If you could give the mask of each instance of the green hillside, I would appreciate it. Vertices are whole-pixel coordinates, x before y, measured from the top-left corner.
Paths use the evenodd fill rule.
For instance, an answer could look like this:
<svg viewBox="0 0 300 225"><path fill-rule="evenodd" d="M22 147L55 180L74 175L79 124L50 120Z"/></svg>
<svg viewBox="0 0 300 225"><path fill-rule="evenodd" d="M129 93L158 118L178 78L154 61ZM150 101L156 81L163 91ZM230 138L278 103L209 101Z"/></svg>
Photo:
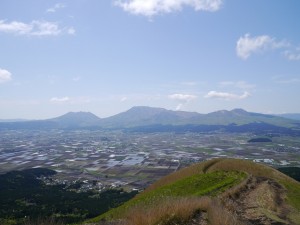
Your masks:
<svg viewBox="0 0 300 225"><path fill-rule="evenodd" d="M300 183L272 168L264 165L254 163L250 161L231 159L216 159L193 165L162 178L131 200L119 207L97 217L87 222L94 224L107 224L102 221L116 221L111 224L139 225L138 224L148 225L165 224L163 225L180 224L212 224L216 225L251 224L300 224Z"/></svg>

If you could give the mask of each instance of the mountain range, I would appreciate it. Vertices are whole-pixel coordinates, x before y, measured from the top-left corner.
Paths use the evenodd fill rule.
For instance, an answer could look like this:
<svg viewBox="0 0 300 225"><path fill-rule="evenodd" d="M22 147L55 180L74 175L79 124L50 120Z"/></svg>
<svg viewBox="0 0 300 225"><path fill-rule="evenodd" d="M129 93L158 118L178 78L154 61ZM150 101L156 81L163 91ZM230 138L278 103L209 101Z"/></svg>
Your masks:
<svg viewBox="0 0 300 225"><path fill-rule="evenodd" d="M176 111L169 110L162 108L157 108L142 106L137 106L130 109L129 110L107 118L100 118L89 112L71 112L55 118L43 120L4 122L0 122L0 129L69 129L73 128L122 129L130 129L132 130L144 128L151 129L172 129L176 128L193 129L198 128L212 130L228 128L228 127L233 128L258 127L268 127L268 129L295 129L299 131L300 125L300 121L282 116L262 114L258 113L248 112L242 109L234 109L230 111L226 110L222 110L206 114L202 114L194 112ZM293 118L298 118L294 116Z"/></svg>

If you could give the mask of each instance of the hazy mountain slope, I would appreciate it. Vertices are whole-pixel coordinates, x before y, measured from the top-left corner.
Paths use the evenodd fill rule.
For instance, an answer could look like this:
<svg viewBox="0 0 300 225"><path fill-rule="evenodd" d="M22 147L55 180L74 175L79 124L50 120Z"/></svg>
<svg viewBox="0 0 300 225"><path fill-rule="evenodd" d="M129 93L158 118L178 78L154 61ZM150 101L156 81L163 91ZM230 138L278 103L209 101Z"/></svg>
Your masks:
<svg viewBox="0 0 300 225"><path fill-rule="evenodd" d="M300 113L291 113L287 114L279 114L275 116L279 116L285 118L296 120L300 120Z"/></svg>
<svg viewBox="0 0 300 225"><path fill-rule="evenodd" d="M176 111L168 110L161 108L157 108L141 106L137 106L132 108L127 111L108 118L102 119L101 126L106 127L129 127L144 126L156 124L169 124L176 125L189 123L191 121L195 118L201 117L201 114L197 113L190 112Z"/></svg>
<svg viewBox="0 0 300 225"><path fill-rule="evenodd" d="M58 126L63 127L81 127L98 126L101 119L95 115L89 112L70 112L56 118L50 119L47 121L55 122Z"/></svg>
<svg viewBox="0 0 300 225"><path fill-rule="evenodd" d="M134 107L127 111L105 119L102 119L101 126L106 127L121 127L125 128L142 126L157 125L157 124L164 125L227 125L231 124L242 125L252 123L263 123L270 124L275 126L292 127L297 123L293 120L275 116L256 113L251 113L241 109L235 109L230 111L224 110L219 111L207 114L202 114L190 112L177 111L167 110L162 108L142 107Z"/></svg>
<svg viewBox="0 0 300 225"><path fill-rule="evenodd" d="M0 123L0 129L45 129L45 130L49 129L53 129L76 128L99 127L99 122L102 120L90 112L70 112L55 118L43 120L24 121L20 122L4 122Z"/></svg>
<svg viewBox="0 0 300 225"><path fill-rule="evenodd" d="M35 120L33 121L15 122L4 122L0 123L0 129L9 129L13 130L24 129L32 130L47 129L54 129L58 127L56 123L54 121L46 120Z"/></svg>
<svg viewBox="0 0 300 225"><path fill-rule="evenodd" d="M0 123L4 122L8 123L6 122L24 122L29 120L23 119L0 119Z"/></svg>
<svg viewBox="0 0 300 225"><path fill-rule="evenodd" d="M109 220L121 220L123 224L139 225L142 221L146 221L142 224L163 224L167 225L176 224L212 224L216 225L251 224L255 225L284 224L300 224L300 183L272 168L264 165L254 163L250 161L230 159L216 159L193 165L167 176L159 180L133 199L118 208L112 210L90 221L90 223L97 224L106 224L99 222L104 219Z"/></svg>
<svg viewBox="0 0 300 225"><path fill-rule="evenodd" d="M227 125L233 123L234 123L238 125L242 125L252 123L264 123L271 124L277 126L294 126L295 121L288 119L270 115L257 113L248 112L242 109L235 109L230 111L224 110L215 112L207 114L205 118L206 124L214 124Z"/></svg>

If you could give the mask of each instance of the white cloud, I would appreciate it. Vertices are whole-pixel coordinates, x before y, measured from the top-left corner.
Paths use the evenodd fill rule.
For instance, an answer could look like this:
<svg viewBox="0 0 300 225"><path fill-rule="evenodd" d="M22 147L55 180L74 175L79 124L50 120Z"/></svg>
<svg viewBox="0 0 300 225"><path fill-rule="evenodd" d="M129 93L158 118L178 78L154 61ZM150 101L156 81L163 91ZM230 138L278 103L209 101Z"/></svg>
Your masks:
<svg viewBox="0 0 300 225"><path fill-rule="evenodd" d="M66 7L66 5L62 3L58 3L56 4L52 7L48 9L47 10L48 13L54 13L58 10Z"/></svg>
<svg viewBox="0 0 300 225"><path fill-rule="evenodd" d="M187 102L192 100L198 97L194 95L184 94L173 94L168 96L170 99L182 101Z"/></svg>
<svg viewBox="0 0 300 225"><path fill-rule="evenodd" d="M8 71L4 69L1 69L0 67L0 83L2 83L10 81L12 79L11 77L11 73Z"/></svg>
<svg viewBox="0 0 300 225"><path fill-rule="evenodd" d="M252 89L256 87L256 85L248 83L244 81L239 81L235 82L231 81L223 81L218 84L222 87L225 87L230 86L245 90L246 89Z"/></svg>
<svg viewBox="0 0 300 225"><path fill-rule="evenodd" d="M75 34L75 29L73 28L61 28L57 23L53 22L35 20L29 23L26 23L15 21L8 23L3 20L0 20L0 32L10 33L18 35L39 36L56 36L64 33L71 34Z"/></svg>
<svg viewBox="0 0 300 225"><path fill-rule="evenodd" d="M149 17L159 14L171 13L175 11L180 11L185 6L193 7L192 8L197 11L209 11L211 12L219 10L224 0L114 0L115 5L121 7L125 11L137 15L141 15Z"/></svg>
<svg viewBox="0 0 300 225"><path fill-rule="evenodd" d="M211 91L209 92L203 97L208 98L212 98L228 100L240 100L250 97L250 93L246 92L245 92L241 95L231 94L233 93L221 92Z"/></svg>
<svg viewBox="0 0 300 225"><path fill-rule="evenodd" d="M85 96L71 97L71 98L67 96L63 97L54 97L50 99L50 100L51 103L60 104L79 105L88 104L92 103L93 100L89 97Z"/></svg>
<svg viewBox="0 0 300 225"><path fill-rule="evenodd" d="M188 94L173 94L168 96L168 98L175 100L180 103L177 105L176 110L181 110L184 105L193 100L197 98L197 96Z"/></svg>
<svg viewBox="0 0 300 225"><path fill-rule="evenodd" d="M176 106L175 110L177 111L181 110L184 105L185 104L180 103Z"/></svg>
<svg viewBox="0 0 300 225"><path fill-rule="evenodd" d="M300 48L296 48L293 50L286 50L284 53L285 56L288 60L293 61L299 61L300 59Z"/></svg>
<svg viewBox="0 0 300 225"><path fill-rule="evenodd" d="M57 98L59 97L54 97L50 99L50 102L57 103L63 103L71 101L70 100L70 98L66 96L67 97Z"/></svg>
<svg viewBox="0 0 300 225"><path fill-rule="evenodd" d="M5 21L1 20L0 21L0 31L3 32L9 33L24 34L30 33L32 29L32 26L30 24L26 24L21 22L14 21L10 23L5 23Z"/></svg>
<svg viewBox="0 0 300 225"><path fill-rule="evenodd" d="M248 59L251 54L256 53L263 52L268 50L282 48L287 47L291 44L285 41L276 41L275 38L271 37L267 35L263 35L254 37L251 37L250 34L245 34L242 38L241 36L237 42L236 48L237 56L243 59Z"/></svg>
<svg viewBox="0 0 300 225"><path fill-rule="evenodd" d="M71 27L67 29L67 33L71 35L75 35L76 31L73 27Z"/></svg>

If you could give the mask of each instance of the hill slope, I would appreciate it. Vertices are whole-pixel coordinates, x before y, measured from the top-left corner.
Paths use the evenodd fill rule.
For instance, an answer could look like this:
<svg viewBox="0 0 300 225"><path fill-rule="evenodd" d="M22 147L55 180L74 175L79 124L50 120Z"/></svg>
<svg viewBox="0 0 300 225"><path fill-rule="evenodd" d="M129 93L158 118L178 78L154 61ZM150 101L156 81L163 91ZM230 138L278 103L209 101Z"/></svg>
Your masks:
<svg viewBox="0 0 300 225"><path fill-rule="evenodd" d="M48 121L54 122L58 125L56 126L65 127L81 127L98 126L99 123L101 119L95 115L89 112L70 112L56 118L50 119Z"/></svg>
<svg viewBox="0 0 300 225"><path fill-rule="evenodd" d="M132 108L125 112L120 113L114 116L107 118L101 120L101 126L106 127L119 127L123 128L130 127L144 126L156 124L163 124L161 125L168 124L176 125L183 124L187 124L194 119L201 117L202 114L190 112L177 111L167 110L163 108L157 108L142 106L138 106Z"/></svg>
<svg viewBox="0 0 300 225"><path fill-rule="evenodd" d="M291 113L287 114L280 114L275 116L279 116L285 118L296 120L300 120L300 113Z"/></svg>
<svg viewBox="0 0 300 225"><path fill-rule="evenodd" d="M30 130L33 129L56 129L75 128L79 128L98 127L101 120L100 118L99 118L95 115L89 112L70 112L55 118L43 120L22 121L20 122L1 122L0 125L0 129L26 129Z"/></svg>
<svg viewBox="0 0 300 225"><path fill-rule="evenodd" d="M252 224L258 225L285 224L300 224L300 183L272 168L260 164L256 164L250 161L230 159L216 159L194 165L167 176L159 180L133 199L118 208L112 210L90 221L93 224L106 224L99 221L103 220L122 221L120 224L129 224L134 225L143 224L147 225L162 224L166 225L177 224L211 224L215 225ZM111 224L118 224L114 222Z"/></svg>

